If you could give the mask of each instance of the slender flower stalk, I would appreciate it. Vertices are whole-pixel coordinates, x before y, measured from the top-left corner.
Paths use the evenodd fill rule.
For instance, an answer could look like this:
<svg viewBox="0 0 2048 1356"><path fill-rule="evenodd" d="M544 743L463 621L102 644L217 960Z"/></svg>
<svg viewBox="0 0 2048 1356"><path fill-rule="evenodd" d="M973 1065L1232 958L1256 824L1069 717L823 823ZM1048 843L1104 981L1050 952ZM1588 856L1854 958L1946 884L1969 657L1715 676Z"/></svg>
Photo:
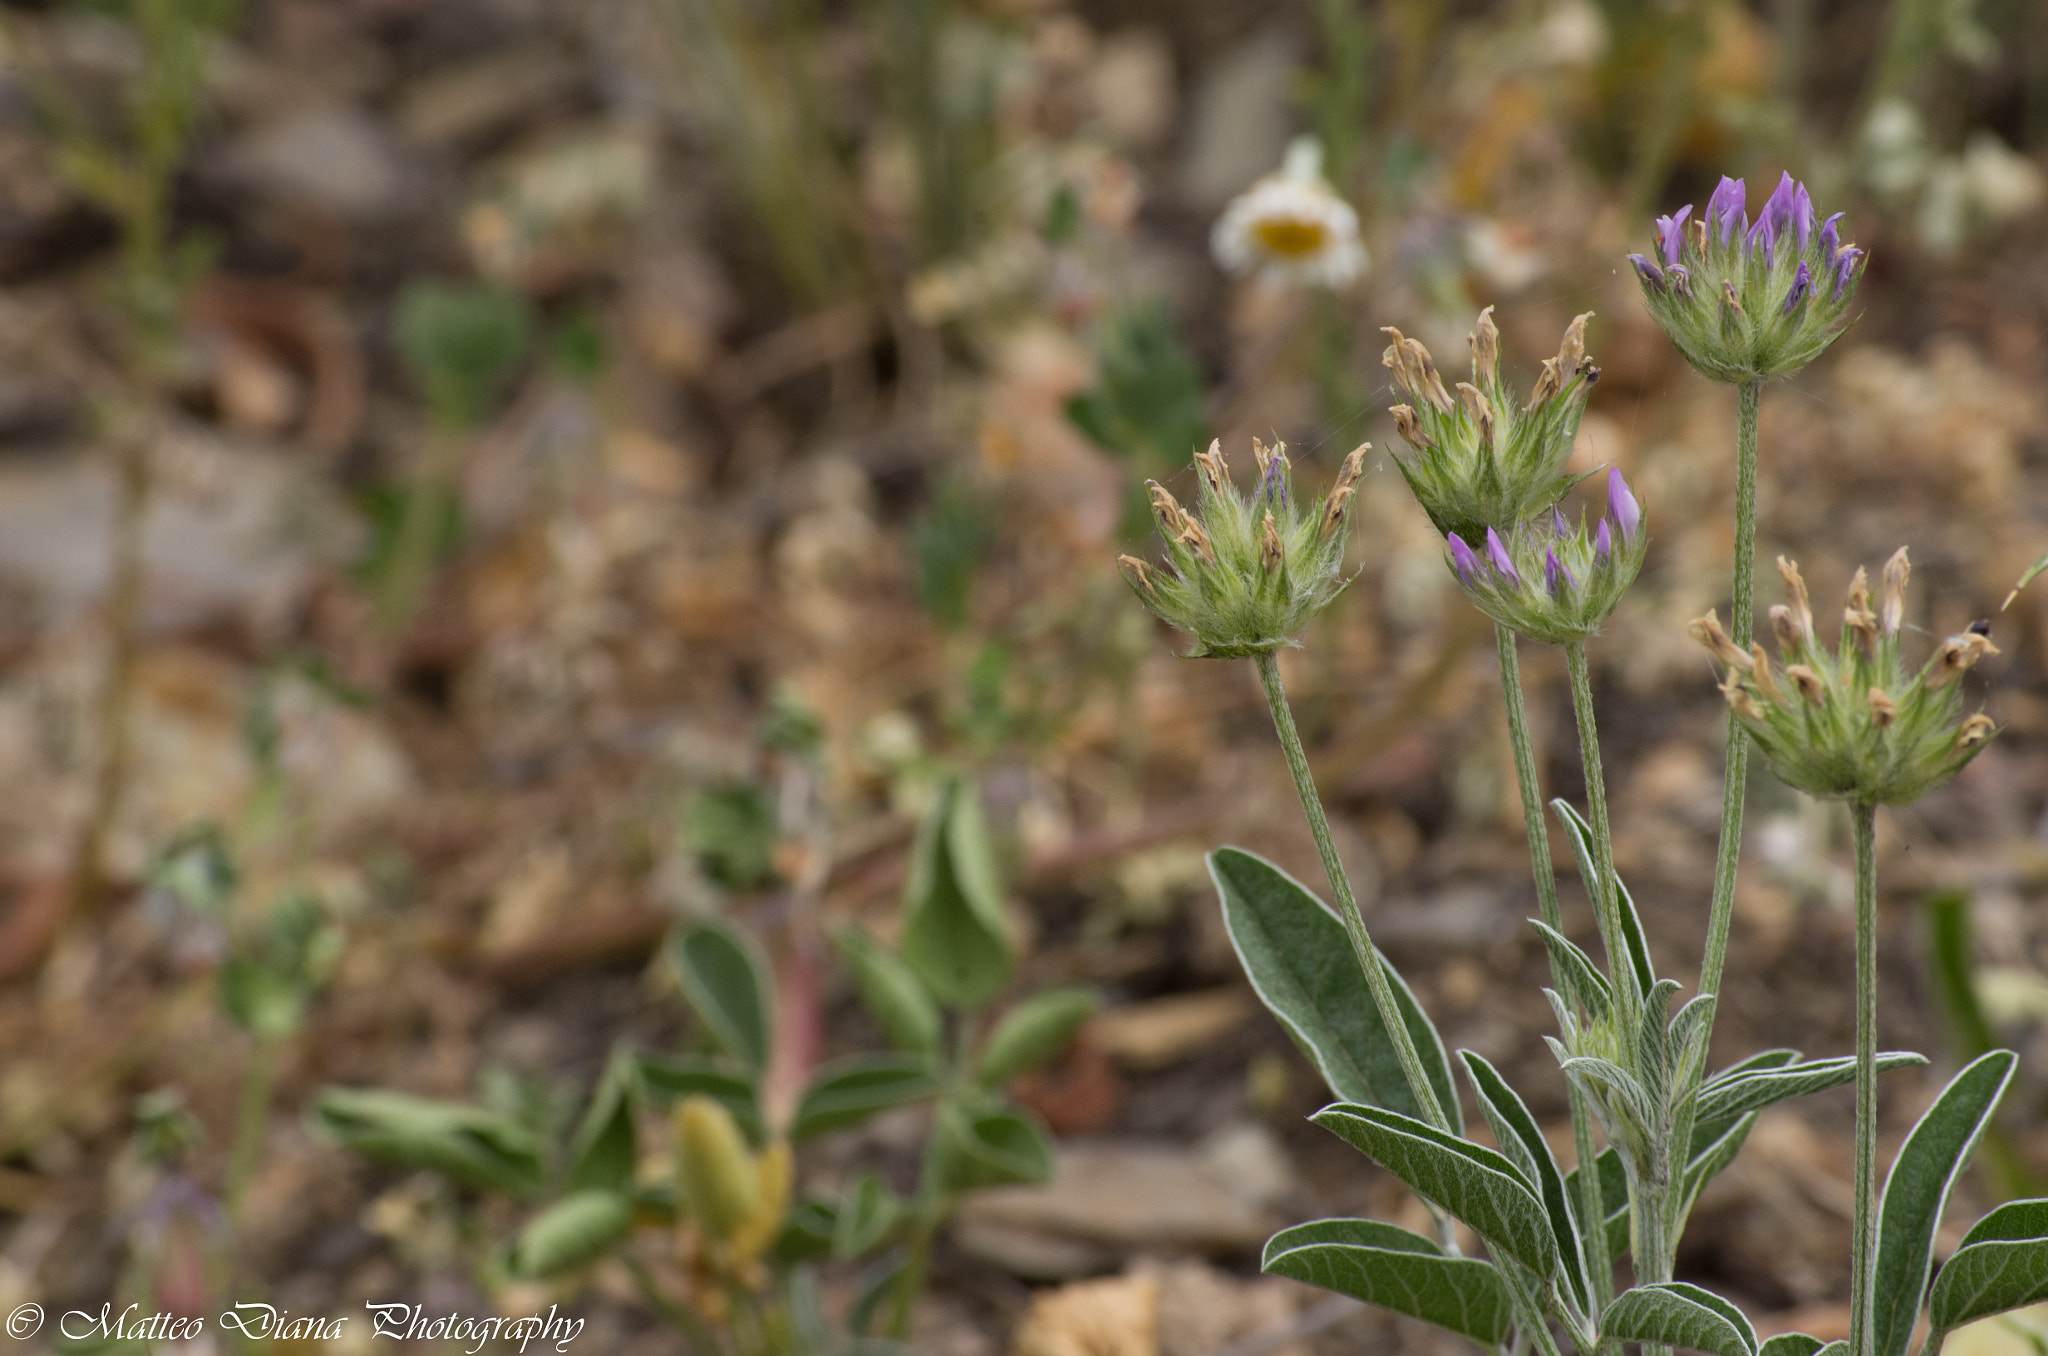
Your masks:
<svg viewBox="0 0 2048 1356"><path fill-rule="evenodd" d="M1876 995L1876 899L1874 842L1875 803L1860 800L1852 806L1857 911L1856 978L1857 984L1855 1197L1852 1245L1852 1278L1850 1354L1869 1353L1873 1315L1872 1290L1876 1242L1873 1203L1876 1122L1875 1055Z"/></svg>
<svg viewBox="0 0 2048 1356"><path fill-rule="evenodd" d="M1257 668L1294 785L1342 921L1384 1027L1390 1037L1413 1098L1433 1127L1448 1131L1451 1125L1425 1072L1342 865L1283 686L1275 655L1269 652L1256 656Z"/></svg>
<svg viewBox="0 0 2048 1356"><path fill-rule="evenodd" d="M1736 715L1731 711L1728 727L1722 817L1699 992L1718 993L1726 954L1743 823L1749 743L1742 735ZM1734 569L1731 603L1731 622L1736 636L1750 636L1752 629L1756 510L1758 382L1738 385L1737 466Z"/></svg>

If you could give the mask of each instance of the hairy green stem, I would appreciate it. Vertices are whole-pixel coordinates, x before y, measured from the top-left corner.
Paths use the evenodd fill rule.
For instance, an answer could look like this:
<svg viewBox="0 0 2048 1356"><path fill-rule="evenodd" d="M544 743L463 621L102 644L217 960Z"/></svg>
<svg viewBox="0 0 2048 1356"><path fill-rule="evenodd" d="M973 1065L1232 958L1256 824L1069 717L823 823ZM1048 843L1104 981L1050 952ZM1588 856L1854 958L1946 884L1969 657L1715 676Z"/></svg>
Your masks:
<svg viewBox="0 0 2048 1356"><path fill-rule="evenodd" d="M1343 923L1381 1019L1392 1042L1413 1097L1428 1123L1441 1130L1450 1130L1449 1118L1426 1074L1387 977L1381 957L1372 942L1334 844L1328 823L1285 692L1275 656L1267 652L1256 657L1256 664L1296 790Z"/></svg>
<svg viewBox="0 0 2048 1356"><path fill-rule="evenodd" d="M1623 933L1619 898L1616 889L1610 823L1588 665L1583 641L1564 646L1586 788L1596 879L1585 883L1593 903L1624 1023L1631 1029L1639 1015L1641 992Z"/></svg>
<svg viewBox="0 0 2048 1356"><path fill-rule="evenodd" d="M1875 804L1860 801L1852 806L1855 860L1857 924L1856 937L1857 1022L1856 1041L1856 1137L1854 1231L1852 1239L1851 1356L1865 1356L1871 1350L1873 1265L1876 1239L1872 1205L1875 1164L1876 1107L1875 1064L1876 992L1876 897L1874 843Z"/></svg>
<svg viewBox="0 0 2048 1356"><path fill-rule="evenodd" d="M1729 713L1722 817L1709 921L1699 992L1718 993L1725 961L1742 830L1749 743L1736 715ZM1737 476L1733 582L1729 631L1738 645L1748 645L1752 632L1756 512L1758 383L1738 385Z"/></svg>
<svg viewBox="0 0 2048 1356"><path fill-rule="evenodd" d="M1561 913L1521 679L1514 631L1498 623L1495 629L1506 712L1540 916L1546 925L1562 932ZM1581 1196L1579 1203L1581 1247L1593 1288L1593 1309L1595 1318L1611 1296L1612 1258L1608 1250L1604 1205L1592 1132L1592 1115L1582 1090L1568 1079L1568 1091ZM1553 968L1553 978L1563 984Z"/></svg>

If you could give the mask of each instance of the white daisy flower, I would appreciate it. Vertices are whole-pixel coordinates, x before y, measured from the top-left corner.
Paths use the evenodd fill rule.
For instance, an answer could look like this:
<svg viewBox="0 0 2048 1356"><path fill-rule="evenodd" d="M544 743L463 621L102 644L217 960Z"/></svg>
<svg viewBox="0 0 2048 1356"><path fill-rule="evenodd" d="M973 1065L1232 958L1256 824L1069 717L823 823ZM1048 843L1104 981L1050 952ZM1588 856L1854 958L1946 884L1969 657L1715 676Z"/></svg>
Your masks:
<svg viewBox="0 0 2048 1356"><path fill-rule="evenodd" d="M1300 137L1290 145L1281 171L1264 177L1230 203L1212 229L1211 249L1221 267L1235 275L1255 274L1270 286L1294 284L1338 288L1349 284L1367 267L1367 256L1359 238L1357 215L1321 175L1322 148L1314 137Z"/></svg>

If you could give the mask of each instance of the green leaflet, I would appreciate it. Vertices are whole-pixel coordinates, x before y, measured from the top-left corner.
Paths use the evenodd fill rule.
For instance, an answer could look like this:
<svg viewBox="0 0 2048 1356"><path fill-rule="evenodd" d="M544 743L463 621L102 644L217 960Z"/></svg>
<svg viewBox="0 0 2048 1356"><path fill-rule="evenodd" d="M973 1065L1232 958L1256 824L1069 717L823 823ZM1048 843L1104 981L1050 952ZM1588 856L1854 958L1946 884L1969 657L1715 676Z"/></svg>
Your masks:
<svg viewBox="0 0 2048 1356"><path fill-rule="evenodd" d="M309 1115L315 1127L327 1137L371 1159L404 1169L439 1171L462 1184L527 1199L541 1191L544 1175L540 1145L530 1130L508 1118L474 1106L377 1089L329 1088L319 1094Z"/></svg>
<svg viewBox="0 0 2048 1356"><path fill-rule="evenodd" d="M1750 1133L1760 1113L1748 1111L1731 1123L1716 1122L1707 1127L1696 1126L1688 1162L1682 1176L1682 1202L1687 1212L1706 1182L1723 1170L1732 1162ZM1720 1134L1704 1140L1699 1131L1703 1129L1720 1129Z"/></svg>
<svg viewBox="0 0 2048 1356"><path fill-rule="evenodd" d="M898 953L941 1003L959 1009L977 1009L992 1000L1008 984L1013 962L1002 897L979 796L970 783L955 777L942 784L914 842L904 901L904 925Z"/></svg>
<svg viewBox="0 0 2048 1356"><path fill-rule="evenodd" d="M615 1053L598 1085L583 1118L568 1144L566 1186L571 1192L592 1189L625 1190L632 1182L638 1158L632 1094L636 1069L631 1055Z"/></svg>
<svg viewBox="0 0 2048 1356"><path fill-rule="evenodd" d="M935 1002L914 973L899 957L856 926L848 925L835 930L832 938L851 972L860 1001L893 1047L926 1054L936 1054L940 1045L941 1017Z"/></svg>
<svg viewBox="0 0 2048 1356"><path fill-rule="evenodd" d="M1733 1304L1695 1285L1678 1281L1635 1287L1617 1296L1602 1315L1602 1337L1682 1347L1721 1356L1758 1356L1758 1343L1750 1322Z"/></svg>
<svg viewBox="0 0 2048 1356"><path fill-rule="evenodd" d="M927 1060L919 1056L895 1052L850 1056L821 1070L801 1095L790 1132L791 1142L798 1143L826 1132L859 1124L881 1111L934 1096L943 1085Z"/></svg>
<svg viewBox="0 0 2048 1356"><path fill-rule="evenodd" d="M612 1190L593 1189L571 1193L539 1214L520 1233L510 1252L510 1270L519 1277L535 1279L547 1277L585 1264L601 1256L630 1232L633 1206L625 1196Z"/></svg>
<svg viewBox="0 0 2048 1356"><path fill-rule="evenodd" d="M1329 1219L1302 1224L1274 1235L1265 1246L1261 1269L1356 1298L1449 1329L1490 1346L1503 1344L1513 1327L1512 1300L1496 1268L1481 1259L1446 1256L1434 1242L1396 1226L1365 1219Z"/></svg>
<svg viewBox="0 0 2048 1356"><path fill-rule="evenodd" d="M994 1088L1058 1055L1099 1007L1099 995L1087 986L1064 986L1045 990L1025 999L1003 1016L980 1051L975 1077L986 1087Z"/></svg>
<svg viewBox="0 0 2048 1356"><path fill-rule="evenodd" d="M1938 1335L1977 1319L2048 1300L2048 1198L2011 1202L1986 1214L1969 1231L1955 1253L1942 1265L1929 1295L1930 1323ZM1939 1344L1931 1339L1929 1351Z"/></svg>
<svg viewBox="0 0 2048 1356"><path fill-rule="evenodd" d="M1266 859L1236 848L1222 848L1209 854L1210 871L1220 896L1227 930L1242 964L1260 998L1317 1067L1333 1094L1343 1101L1382 1106L1414 1119L1423 1119L1358 966L1342 921L1310 891ZM1442 1041L1398 973L1381 959L1412 1041L1455 1131L1463 1131L1461 1111Z"/></svg>
<svg viewBox="0 0 2048 1356"><path fill-rule="evenodd" d="M1629 1246L1629 1202L1625 1170L1618 1152L1610 1146L1597 1154L1596 1169L1599 1175L1610 1257L1619 1258L1627 1253ZM1581 1198L1578 1180L1579 1169L1575 1166L1565 1177L1567 1197L1575 1203Z"/></svg>
<svg viewBox="0 0 2048 1356"><path fill-rule="evenodd" d="M1758 1356L1816 1356L1826 1345L1819 1339L1803 1333L1791 1332L1778 1334L1764 1340L1759 1348Z"/></svg>
<svg viewBox="0 0 2048 1356"><path fill-rule="evenodd" d="M1534 1119L1522 1101L1489 1062L1471 1050L1458 1051L1492 1132L1502 1151L1534 1186L1548 1217L1562 1266L1559 1274L1545 1279L1560 1279L1583 1313L1591 1308L1591 1288L1583 1259L1573 1201L1566 1193L1565 1180Z"/></svg>
<svg viewBox="0 0 2048 1356"><path fill-rule="evenodd" d="M1614 876L1616 902L1623 932L1623 943L1629 953L1628 960L1636 978L1638 992L1648 992L1655 981L1655 969L1640 919L1632 898L1616 872ZM1567 801L1557 797L1549 805L1564 827L1584 884L1591 895L1596 876L1595 860L1591 849L1592 833L1589 825ZM1610 965L1617 963L1617 958L1608 957Z"/></svg>
<svg viewBox="0 0 2048 1356"><path fill-rule="evenodd" d="M1546 945L1554 973L1566 992L1565 996L1597 1021L1606 1017L1612 1000L1611 986L1588 955L1568 939L1538 919L1529 919Z"/></svg>
<svg viewBox="0 0 2048 1356"><path fill-rule="evenodd" d="M1914 1126L1899 1151L1886 1180L1878 1208L1877 1248L1871 1288L1873 1350L1877 1356L1904 1356L1928 1282L1936 1230L1952 1187L1966 1164L2018 1062L2016 1056L2002 1049L1980 1057L1956 1075Z"/></svg>
<svg viewBox="0 0 2048 1356"><path fill-rule="evenodd" d="M765 1124L758 1100L755 1078L727 1060L706 1056L669 1056L641 1052L635 1056L642 1084L654 1105L664 1108L685 1097L701 1094L719 1102L732 1115L755 1148L765 1142Z"/></svg>
<svg viewBox="0 0 2048 1356"><path fill-rule="evenodd" d="M1049 1136L1035 1117L1016 1110L976 1113L956 1105L943 1107L933 1131L938 1140L936 1151L946 1189L956 1191L1011 1184L1041 1184L1050 1180L1054 1170L1054 1155Z"/></svg>
<svg viewBox="0 0 2048 1356"><path fill-rule="evenodd" d="M857 1258L869 1252L887 1238L903 1214L903 1203L872 1172L859 1173L843 1194L834 1225L831 1246L832 1254L842 1260Z"/></svg>
<svg viewBox="0 0 2048 1356"><path fill-rule="evenodd" d="M698 924L671 934L666 945L667 957L687 1003L709 1031L721 1051L757 1073L767 1066L771 1045L772 1023L771 1000L772 984L767 967L751 939L733 929L714 924Z"/></svg>
<svg viewBox="0 0 2048 1356"><path fill-rule="evenodd" d="M1546 1279L1557 1273L1559 1258L1549 1218L1528 1179L1504 1155L1433 1129L1424 1122L1376 1106L1337 1103L1310 1117L1395 1174L1417 1192L1465 1222L1495 1247Z"/></svg>
<svg viewBox="0 0 2048 1356"><path fill-rule="evenodd" d="M1718 1120L1853 1081L1855 1074L1855 1058L1848 1056L1768 1068L1734 1067L1704 1082L1698 1096L1696 1115L1700 1121ZM1910 1052L1883 1052L1876 1055L1876 1067L1880 1072L1927 1063L1924 1057Z"/></svg>

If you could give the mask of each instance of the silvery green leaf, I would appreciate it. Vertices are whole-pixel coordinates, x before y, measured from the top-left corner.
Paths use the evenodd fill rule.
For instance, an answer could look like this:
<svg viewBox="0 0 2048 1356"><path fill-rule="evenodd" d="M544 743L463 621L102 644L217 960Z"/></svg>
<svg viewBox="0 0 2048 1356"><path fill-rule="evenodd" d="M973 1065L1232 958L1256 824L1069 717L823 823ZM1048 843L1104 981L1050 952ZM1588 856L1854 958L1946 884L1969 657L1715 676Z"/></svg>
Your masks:
<svg viewBox="0 0 2048 1356"><path fill-rule="evenodd" d="M1013 1078L1060 1054L1101 1004L1097 991L1085 986L1063 986L1042 991L1023 1000L1003 1016L980 1050L975 1076L986 1087L999 1088Z"/></svg>
<svg viewBox="0 0 2048 1356"><path fill-rule="evenodd" d="M750 938L720 924L697 924L672 933L666 944L667 957L687 1003L708 1031L721 1051L757 1073L765 1067L770 1053L772 1030L772 983L766 963Z"/></svg>
<svg viewBox="0 0 2048 1356"><path fill-rule="evenodd" d="M1265 859L1239 849L1223 848L1209 854L1210 871L1221 898L1226 928L1255 991L1323 1075L1332 1093L1345 1101L1377 1105L1422 1119L1389 1037L1367 989L1342 921L1307 888ZM1382 957L1382 965L1440 1106L1446 1111L1454 1130L1462 1131L1461 1112L1442 1041L1400 976Z"/></svg>
<svg viewBox="0 0 2048 1356"><path fill-rule="evenodd" d="M1850 1082L1855 1078L1855 1058L1841 1057L1788 1065L1780 1068L1725 1072L1702 1085L1696 1105L1696 1117L1701 1120L1715 1120ZM1876 1055L1876 1065L1880 1072L1927 1063L1924 1057L1910 1052L1887 1052Z"/></svg>
<svg viewBox="0 0 2048 1356"><path fill-rule="evenodd" d="M1791 1332L1778 1334L1764 1340L1759 1347L1758 1356L1816 1356L1826 1345L1822 1340L1803 1333Z"/></svg>
<svg viewBox="0 0 2048 1356"><path fill-rule="evenodd" d="M830 1256L837 1228L838 1210L835 1203L811 1195L797 1200L787 1213L782 1227L769 1253L778 1264L789 1266L821 1260Z"/></svg>
<svg viewBox="0 0 2048 1356"><path fill-rule="evenodd" d="M1679 1347L1721 1356L1758 1356L1758 1342L1748 1319L1733 1304L1697 1286L1679 1281L1633 1287L1615 1298L1602 1315L1602 1337Z"/></svg>
<svg viewBox="0 0 2048 1356"><path fill-rule="evenodd" d="M752 1145L759 1147L765 1140L765 1122L759 1103L755 1075L732 1062L715 1057L695 1055L672 1056L640 1052L635 1057L643 1086L654 1105L665 1108L681 1098L696 1095L707 1096L720 1103L740 1126Z"/></svg>
<svg viewBox="0 0 2048 1356"><path fill-rule="evenodd" d="M573 1192L541 1212L522 1229L510 1252L510 1271L521 1278L540 1279L587 1264L604 1254L631 1231L632 1204L624 1195L612 1190L593 1189Z"/></svg>
<svg viewBox="0 0 2048 1356"><path fill-rule="evenodd" d="M872 1172L859 1173L843 1194L836 1218L832 1241L832 1253L842 1261L866 1255L886 1239L903 1215L903 1203Z"/></svg>
<svg viewBox="0 0 2048 1356"><path fill-rule="evenodd" d="M1871 1288L1873 1353L1877 1356L1904 1356L1928 1281L1935 1237L1948 1196L1980 1138L2017 1063L2016 1055L2000 1050L1983 1055L1956 1075L1910 1131L1888 1174L1878 1208L1877 1247Z"/></svg>
<svg viewBox="0 0 2048 1356"><path fill-rule="evenodd" d="M1549 954L1553 972L1571 1000L1596 1020L1606 1017L1611 1001L1611 986L1588 955L1569 939L1539 920L1531 919L1530 923L1538 930Z"/></svg>
<svg viewBox="0 0 2048 1356"><path fill-rule="evenodd" d="M1418 1193L1462 1220L1500 1251L1545 1278L1555 1274L1559 1261L1549 1219L1532 1185L1504 1155L1437 1130L1423 1122L1379 1107L1338 1103L1317 1113L1311 1121L1333 1132L1396 1175Z"/></svg>
<svg viewBox="0 0 2048 1356"><path fill-rule="evenodd" d="M1730 1123L1716 1122L1708 1129L1720 1128L1720 1133L1703 1144L1699 1126L1695 1127L1692 1152L1682 1176L1681 1197L1684 1207L1680 1212L1681 1219L1706 1182L1723 1170L1733 1161L1752 1129L1760 1112L1748 1112Z"/></svg>
<svg viewBox="0 0 2048 1356"><path fill-rule="evenodd" d="M319 1094L309 1115L315 1127L330 1138L368 1158L400 1168L438 1171L462 1184L526 1199L540 1192L544 1176L540 1144L530 1130L507 1117L466 1104L423 1098L386 1090L328 1088Z"/></svg>
<svg viewBox="0 0 2048 1356"><path fill-rule="evenodd" d="M1780 1047L1757 1052L1704 1080L1705 1086L1763 1070L1777 1069L1795 1063L1799 1058L1799 1052L1793 1049Z"/></svg>
<svg viewBox="0 0 2048 1356"><path fill-rule="evenodd" d="M860 1002L895 1048L936 1055L941 1037L941 1017L935 1002L912 970L896 955L859 928L848 924L834 931L833 939L852 975Z"/></svg>
<svg viewBox="0 0 2048 1356"><path fill-rule="evenodd" d="M1576 1301L1582 1313L1591 1307L1591 1293L1572 1198L1567 1195L1563 1176L1537 1124L1524 1103L1488 1061L1471 1050L1458 1051L1491 1130L1502 1151L1537 1189L1537 1196L1546 1211L1561 1262L1562 1288Z"/></svg>
<svg viewBox="0 0 2048 1356"><path fill-rule="evenodd" d="M1667 1042L1677 1066L1676 1071L1681 1085L1689 1081L1686 1076L1689 1070L1698 1068L1704 1061L1706 1044L1711 1032L1712 1020L1717 1004L1715 994L1699 994L1687 1002L1671 1020Z"/></svg>
<svg viewBox="0 0 2048 1356"><path fill-rule="evenodd" d="M1596 1170L1599 1175L1610 1257L1619 1258L1629 1249L1629 1200L1625 1168L1616 1149L1609 1147L1599 1151L1596 1158ZM1567 1198L1577 1202L1580 1198L1578 1179L1579 1168L1575 1168L1565 1176Z"/></svg>
<svg viewBox="0 0 2048 1356"><path fill-rule="evenodd" d="M1668 978L1656 981L1644 991L1637 1037L1637 1077L1647 1093L1658 1095L1673 1086L1672 1052L1669 1040L1669 1001L1679 988L1677 981Z"/></svg>
<svg viewBox="0 0 2048 1356"><path fill-rule="evenodd" d="M928 1060L917 1055L898 1052L853 1055L825 1067L816 1074L800 1098L790 1132L792 1142L799 1143L823 1133L860 1124L881 1111L935 1096L944 1086Z"/></svg>
<svg viewBox="0 0 2048 1356"><path fill-rule="evenodd" d="M1637 991L1647 991L1655 983L1655 972L1644 933L1632 898L1616 872L1612 881L1623 933L1623 944L1629 953L1627 959L1635 976ZM1549 803L1563 825L1583 882L1590 895L1593 891L1597 874L1590 826L1567 801L1557 797ZM1618 962L1616 957L1608 957L1610 965Z"/></svg>
<svg viewBox="0 0 2048 1356"><path fill-rule="evenodd" d="M2048 1198L2006 1203L1979 1219L1936 1275L1929 1297L1930 1322L1936 1332L1947 1332L1974 1320L2048 1300Z"/></svg>
<svg viewBox="0 0 2048 1356"><path fill-rule="evenodd" d="M956 1009L978 1009L994 999L1008 983L1014 962L997 870L979 795L970 781L956 777L942 783L914 841L904 900L904 922L898 951L938 1001Z"/></svg>
<svg viewBox="0 0 2048 1356"><path fill-rule="evenodd" d="M1012 1184L1041 1184L1051 1179L1055 1164L1050 1137L1036 1118L1018 1110L975 1113L957 1105L943 1106L933 1131L940 1175L946 1189L956 1191Z"/></svg>
<svg viewBox="0 0 2048 1356"><path fill-rule="evenodd" d="M1326 1219L1285 1229L1267 1241L1261 1269L1327 1289L1443 1327L1490 1346L1504 1343L1514 1325L1512 1300L1496 1268L1482 1259L1446 1256L1434 1242L1394 1225L1363 1219Z"/></svg>
<svg viewBox="0 0 2048 1356"><path fill-rule="evenodd" d="M633 1057L621 1051L612 1057L568 1146L566 1184L570 1192L591 1189L624 1190L631 1184L637 1164L637 1138L634 1120L632 1091L637 1071Z"/></svg>
<svg viewBox="0 0 2048 1356"><path fill-rule="evenodd" d="M1659 1123L1655 1102L1634 1076L1611 1061L1589 1056L1577 1056L1561 1059L1561 1067L1567 1074L1599 1085L1606 1093L1609 1103L1619 1101L1637 1127L1650 1127Z"/></svg>

